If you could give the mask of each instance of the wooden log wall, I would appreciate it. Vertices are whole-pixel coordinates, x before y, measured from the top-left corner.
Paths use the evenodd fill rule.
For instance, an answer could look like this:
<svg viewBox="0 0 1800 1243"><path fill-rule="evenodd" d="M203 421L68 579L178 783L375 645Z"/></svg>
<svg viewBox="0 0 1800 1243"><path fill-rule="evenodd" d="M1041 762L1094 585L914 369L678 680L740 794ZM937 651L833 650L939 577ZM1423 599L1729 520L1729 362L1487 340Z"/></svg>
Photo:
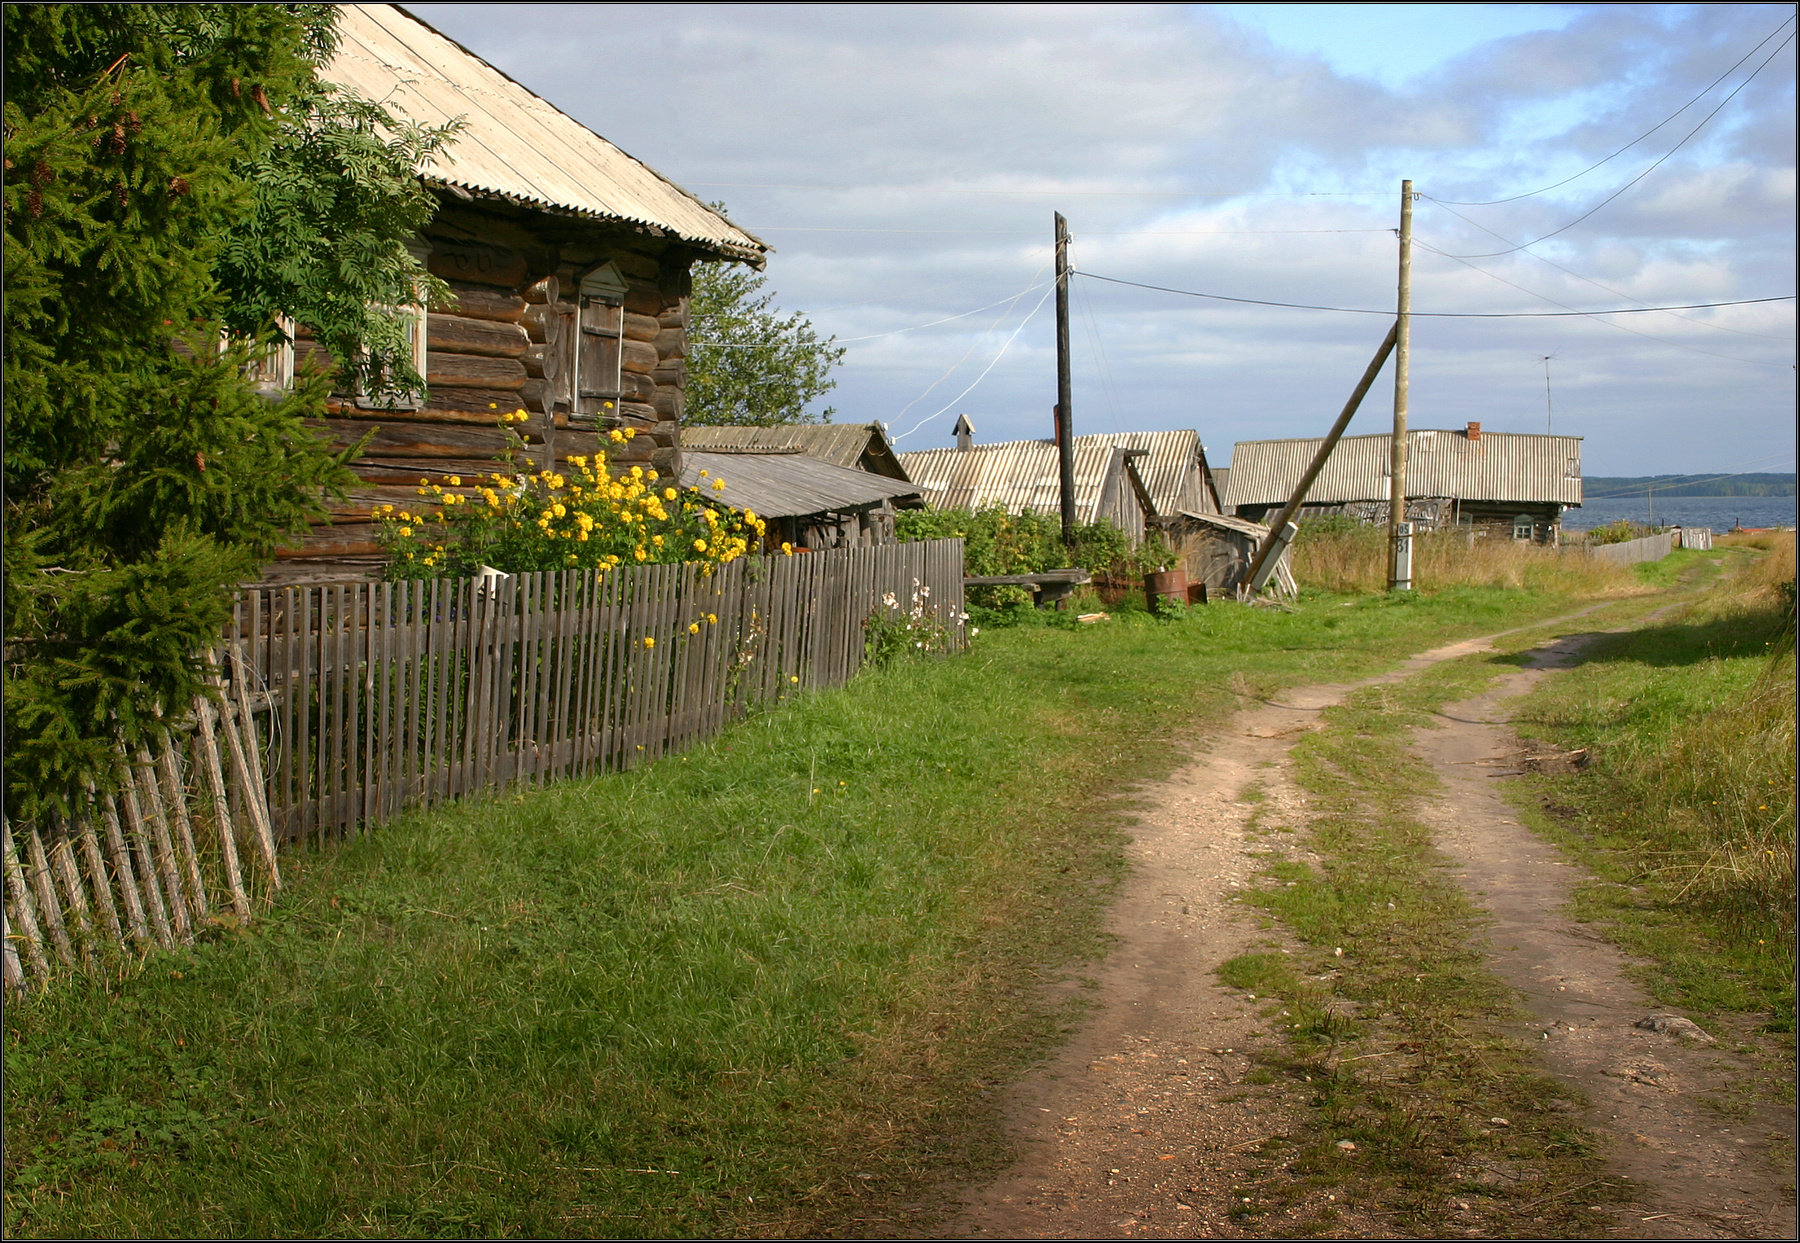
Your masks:
<svg viewBox="0 0 1800 1243"><path fill-rule="evenodd" d="M638 433L628 445L606 445L618 470L642 464L670 477L679 472L679 424L684 407L691 249L637 231L586 237L548 237L541 226L461 208L444 210L428 232L427 268L450 284L456 303L429 311L423 371L429 386L419 409L373 410L347 397L334 397L318 427L335 445L349 444L375 428L375 436L351 465L363 483L345 498L328 502L329 520L315 527L300 546L280 552L268 581L305 581L348 572L371 578L382 560L369 510L380 504L417 505L419 480L442 483L492 472L507 440L496 424L498 415L523 408L531 418L517 426L535 466L543 469L597 453L605 431L626 426ZM610 261L626 281L621 342L621 402L599 433L571 428L574 321L579 281L589 270ZM331 359L303 325L297 328L296 368L330 368Z"/></svg>
<svg viewBox="0 0 1800 1243"><path fill-rule="evenodd" d="M231 680L254 711L274 834L282 840L332 839L400 812L492 789L633 766L707 738L751 707L797 691L844 684L863 662L863 620L879 609L885 592L910 602L918 585L956 650L964 646L962 541L945 540L736 561L722 566L674 565L403 583L346 582L244 592L230 638L242 657L231 662Z"/></svg>

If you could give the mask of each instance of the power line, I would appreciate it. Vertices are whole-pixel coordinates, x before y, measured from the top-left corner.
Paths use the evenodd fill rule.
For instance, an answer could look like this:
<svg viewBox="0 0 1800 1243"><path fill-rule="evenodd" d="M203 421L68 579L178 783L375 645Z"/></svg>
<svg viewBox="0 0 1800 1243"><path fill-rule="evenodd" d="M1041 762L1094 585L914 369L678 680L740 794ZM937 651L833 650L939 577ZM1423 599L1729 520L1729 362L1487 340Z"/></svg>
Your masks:
<svg viewBox="0 0 1800 1243"><path fill-rule="evenodd" d="M1594 164L1571 176L1545 187L1498 200L1482 201L1456 201L1432 200L1441 203L1475 206L1498 205L1537 195L1560 187L1580 178L1604 165L1658 131L1700 101L1790 23L1794 18L1790 15L1773 31L1762 39L1729 68L1699 93L1655 126Z"/></svg>
<svg viewBox="0 0 1800 1243"><path fill-rule="evenodd" d="M1041 231L1023 230L869 228L797 226L745 226L755 233L792 232L918 235L1039 236ZM1339 229L1235 229L1213 230L1083 230L1083 236L1190 236L1288 234L1348 234L1391 233L1392 229L1380 228Z"/></svg>
<svg viewBox="0 0 1800 1243"><path fill-rule="evenodd" d="M930 421L940 416L958 403L979 384L1000 360L1013 342L1054 291L1055 282L1050 282L1050 287L1023 319L995 356L975 380L945 406L927 417L905 432L892 438L895 443L914 433Z"/></svg>
<svg viewBox="0 0 1800 1243"><path fill-rule="evenodd" d="M882 191L955 195L1108 197L1231 198L1386 197L1391 191L1341 192L1156 191L1076 190L1059 188L1039 190L1013 189L958 189L923 186L883 186L815 185L776 183L710 183L683 181L682 185L705 188L754 188L811 191L842 191L865 192L874 189Z"/></svg>
<svg viewBox="0 0 1800 1243"><path fill-rule="evenodd" d="M1558 312L1519 312L1497 313L1458 312L1409 312L1415 318L1527 318L1610 315L1721 307L1794 300L1795 294L1774 297L1693 304L1668 307L1635 307L1589 310L1566 309ZM1393 316L1393 309L1348 308L1236 297L1160 286L1109 277L1086 271L1076 271L1075 275L1116 284L1192 297L1242 304L1372 315ZM1445 254L1433 247L1426 246L1435 253ZM1543 297L1554 305L1564 305ZM1447 258L1460 258L1446 253ZM1514 285L1527 293L1533 292Z"/></svg>
<svg viewBox="0 0 1800 1243"><path fill-rule="evenodd" d="M1414 237L1415 244L1435 254L1452 259L1470 269L1517 290L1556 306L1565 307L1565 311L1559 314L1593 317L1597 322L1614 329L1643 337L1651 341L1703 355L1753 365L1778 366L1791 366L1785 363L1770 363L1721 354L1652 335L1599 317L1613 312L1584 312L1571 309L1554 299L1508 280L1456 256L1450 255ZM1695 307L1653 308L1642 307L1631 310L1643 312L1682 309L1700 309ZM1788 298L1749 300L1745 302L1782 301ZM1541 317L1556 317L1558 312L1535 313ZM1733 305L1728 302L1714 305Z"/></svg>
<svg viewBox="0 0 1800 1243"><path fill-rule="evenodd" d="M1570 276L1616 296L1629 299L1647 308L1649 304L1585 276L1532 251L1526 251L1527 255ZM1783 337L1744 331L1668 312L1675 318L1704 327L1740 335L1792 343L1796 339L1791 336ZM1510 240L1455 210L1440 200L1430 200L1438 206L1477 229L1509 244Z"/></svg>
<svg viewBox="0 0 1800 1243"><path fill-rule="evenodd" d="M1529 242L1513 246L1509 250L1462 256L1447 256L1457 258L1488 258L1497 257L1530 247L1564 232L1585 220L1609 204L1669 159L1689 141L1765 68L1795 37L1791 33L1759 66L1669 151L1640 173L1584 213L1555 230Z"/></svg>

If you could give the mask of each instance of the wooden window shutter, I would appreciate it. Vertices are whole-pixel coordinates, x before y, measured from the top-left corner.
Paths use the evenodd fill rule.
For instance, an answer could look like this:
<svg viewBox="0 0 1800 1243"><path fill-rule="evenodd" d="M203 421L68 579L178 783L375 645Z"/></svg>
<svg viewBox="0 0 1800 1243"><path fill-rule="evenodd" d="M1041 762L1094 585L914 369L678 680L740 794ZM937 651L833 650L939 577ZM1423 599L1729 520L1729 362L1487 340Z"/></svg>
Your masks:
<svg viewBox="0 0 1800 1243"><path fill-rule="evenodd" d="M609 262L585 274L579 285L573 383L574 402L569 425L574 429L598 432L617 417L621 393L621 352L625 282L615 266Z"/></svg>

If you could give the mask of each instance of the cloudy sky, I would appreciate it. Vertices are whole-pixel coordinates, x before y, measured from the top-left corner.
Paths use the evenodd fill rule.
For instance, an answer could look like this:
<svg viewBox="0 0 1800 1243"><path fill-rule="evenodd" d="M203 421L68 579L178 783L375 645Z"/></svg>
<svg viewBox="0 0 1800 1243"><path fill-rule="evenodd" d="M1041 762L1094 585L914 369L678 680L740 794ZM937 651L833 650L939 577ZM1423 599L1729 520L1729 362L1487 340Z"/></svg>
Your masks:
<svg viewBox="0 0 1800 1243"><path fill-rule="evenodd" d="M410 10L611 140L772 243L769 289L850 347L829 402L840 421L882 419L907 450L949 444L955 415L967 411L983 441L1048 435L1056 383L1049 273L1053 210L1066 214L1075 239L1072 332L1077 432L1197 427L1217 464L1237 440L1323 434L1388 326L1383 317L1183 297L1099 280L1098 276L1236 298L1388 312L1394 305L1400 180L1415 181L1414 312L1523 313L1722 302L1792 295L1795 284L1795 10L1785 5L630 6L417 4ZM1589 475L1794 469L1795 303L1606 316L1414 319L1411 425L1537 432L1583 435ZM1391 416L1391 382L1383 375L1351 431L1381 431Z"/></svg>

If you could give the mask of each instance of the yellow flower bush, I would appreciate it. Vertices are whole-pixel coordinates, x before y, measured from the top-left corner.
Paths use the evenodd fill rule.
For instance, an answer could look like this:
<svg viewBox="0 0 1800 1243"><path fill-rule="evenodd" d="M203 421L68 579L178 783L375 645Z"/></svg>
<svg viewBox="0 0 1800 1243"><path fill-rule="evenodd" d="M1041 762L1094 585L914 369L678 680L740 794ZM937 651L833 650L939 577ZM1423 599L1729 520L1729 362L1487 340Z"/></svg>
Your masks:
<svg viewBox="0 0 1800 1243"><path fill-rule="evenodd" d="M766 523L751 513L734 511L693 491L682 491L639 465L614 477L603 454L569 459L572 476L553 470L530 471L519 459L525 444L510 427L529 418L522 409L498 418L509 435L509 454L493 473L464 482L451 475L448 487L419 480L417 507L378 506L371 510L393 579L469 576L485 565L511 573L582 568L606 570L618 565L691 561L720 565L748 554L761 542ZM626 444L636 435L632 429L614 429L606 438L613 444Z"/></svg>

